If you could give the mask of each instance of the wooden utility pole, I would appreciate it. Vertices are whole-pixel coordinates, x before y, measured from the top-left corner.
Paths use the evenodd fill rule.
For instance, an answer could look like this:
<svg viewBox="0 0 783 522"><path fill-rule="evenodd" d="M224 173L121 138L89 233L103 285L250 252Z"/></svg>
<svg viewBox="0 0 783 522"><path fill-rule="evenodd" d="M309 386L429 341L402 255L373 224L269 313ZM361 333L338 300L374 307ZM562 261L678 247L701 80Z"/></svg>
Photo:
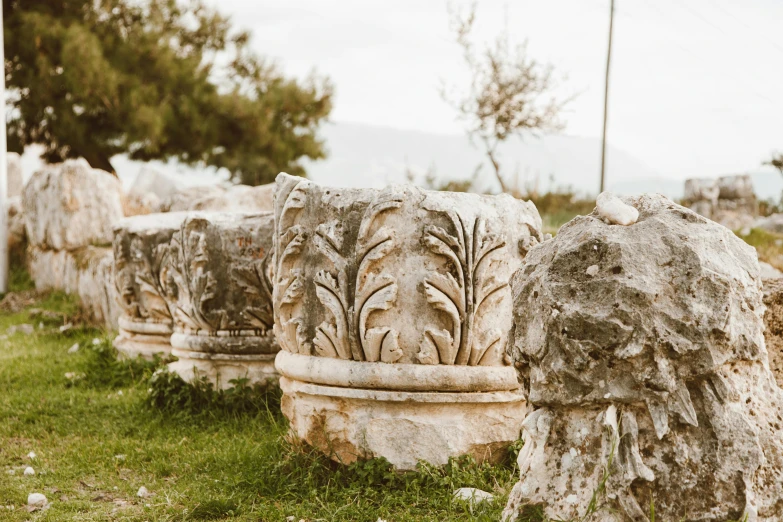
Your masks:
<svg viewBox="0 0 783 522"><path fill-rule="evenodd" d="M7 218L8 214L7 203L7 151L5 105L5 86L4 63L4 37L2 11L2 0L0 0L0 64L3 68L3 74L0 74L0 103L2 107L0 126L0 294L6 293L8 289L9 262L8 241L9 234Z"/></svg>
<svg viewBox="0 0 783 522"><path fill-rule="evenodd" d="M609 83L612 43L614 8L614 0L610 0L610 16L609 31L608 46L606 66L605 85L604 108L602 143L601 167L600 180L600 192L605 191L606 147L607 120L608 112L608 103Z"/></svg>

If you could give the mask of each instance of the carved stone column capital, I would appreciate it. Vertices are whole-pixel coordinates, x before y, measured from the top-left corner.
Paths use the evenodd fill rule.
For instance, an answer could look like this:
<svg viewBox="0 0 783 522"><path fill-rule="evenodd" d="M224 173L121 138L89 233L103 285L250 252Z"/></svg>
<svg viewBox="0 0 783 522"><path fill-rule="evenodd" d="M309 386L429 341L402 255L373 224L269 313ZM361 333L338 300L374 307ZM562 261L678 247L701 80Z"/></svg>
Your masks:
<svg viewBox="0 0 783 522"><path fill-rule="evenodd" d="M266 272L272 249L273 217L272 212L238 213L197 212L190 215L172 237L168 249L168 256L159 276L165 288L174 322L174 332L171 337L172 354L180 359L169 367L188 381L203 375L220 388L230 387L232 379L247 378L251 383L276 381L277 375L274 369L274 357L279 349L272 332L273 321L271 285Z"/></svg>
<svg viewBox="0 0 783 522"><path fill-rule="evenodd" d="M399 468L414 467L418 458L444 464L450 456L471 452L482 460L504 444L517 439L525 405L506 351L513 318L509 281L531 246L541 240L541 219L533 204L504 196L427 191L411 186L390 187L385 190L328 188L281 173L275 198L275 258L273 272L276 335L283 350L277 360L284 392L283 408L296 435L344 462L383 455ZM381 437L370 436L382 424L393 432Z"/></svg>
<svg viewBox="0 0 783 522"><path fill-rule="evenodd" d="M113 228L114 280L123 313L119 320L119 334L113 343L121 355L129 357L141 356L150 360L155 354L167 355L171 352L170 339L172 331L172 317L160 279L161 268L166 262L169 241L186 217L187 213L164 213L135 216L120 220Z"/></svg>

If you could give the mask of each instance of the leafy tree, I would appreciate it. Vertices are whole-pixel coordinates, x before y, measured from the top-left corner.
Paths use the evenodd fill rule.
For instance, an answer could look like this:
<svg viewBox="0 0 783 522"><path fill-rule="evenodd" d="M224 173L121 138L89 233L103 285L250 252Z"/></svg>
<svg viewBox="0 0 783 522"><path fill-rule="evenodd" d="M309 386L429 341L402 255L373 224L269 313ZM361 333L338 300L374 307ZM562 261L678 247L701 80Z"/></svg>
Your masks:
<svg viewBox="0 0 783 522"><path fill-rule="evenodd" d="M517 183L511 184L501 162L498 147L510 137L562 130L565 126L560 119L560 112L571 99L559 100L553 92L557 86L551 66L541 64L527 55L526 43L512 48L509 42L508 30L501 31L492 45L478 52L472 38L472 32L476 17L476 7L474 3L467 13L461 13L450 4L449 9L451 26L471 76L471 81L467 90L462 89L462 94L455 96L442 87L441 97L456 109L460 118L465 122L468 135L482 146L502 191L520 197L523 191Z"/></svg>
<svg viewBox="0 0 783 522"><path fill-rule="evenodd" d="M49 163L82 156L94 167L113 172L111 157L126 152L132 160L177 159L183 163L227 167L236 181L251 184L269 183L280 170L304 176L300 158L322 159L326 153L316 131L331 110L332 88L328 80L312 76L302 83L282 76L278 70L249 51L249 33L232 30L230 20L196 0L4 0L6 81L13 94L9 128L9 149L20 152L28 145L40 142L45 148L42 158Z"/></svg>

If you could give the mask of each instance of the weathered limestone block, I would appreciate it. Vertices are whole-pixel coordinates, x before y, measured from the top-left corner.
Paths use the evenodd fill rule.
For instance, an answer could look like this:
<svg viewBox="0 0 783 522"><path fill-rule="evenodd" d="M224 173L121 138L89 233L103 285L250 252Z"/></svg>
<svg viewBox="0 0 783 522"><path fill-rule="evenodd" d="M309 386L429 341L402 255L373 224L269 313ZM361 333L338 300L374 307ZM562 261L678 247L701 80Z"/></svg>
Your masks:
<svg viewBox="0 0 783 522"><path fill-rule="evenodd" d="M26 246L26 236L24 218L21 197L16 196L6 200L6 205L8 233L8 251L12 262L24 259L24 250Z"/></svg>
<svg viewBox="0 0 783 522"><path fill-rule="evenodd" d="M22 164L20 154L8 151L7 156L7 198L12 198L21 197L24 185Z"/></svg>
<svg viewBox="0 0 783 522"><path fill-rule="evenodd" d="M272 247L273 217L271 212L256 213L193 213L172 236L160 275L174 322L174 332L171 338L172 354L180 359L168 366L186 380L204 376L219 388L231 388L233 379L246 378L252 383L271 383L277 380L273 358L279 349L272 332L273 318L270 282L266 273Z"/></svg>
<svg viewBox="0 0 783 522"><path fill-rule="evenodd" d="M204 198L218 196L226 192L223 187L210 185L211 186L195 186L183 188L167 196L162 198L160 212L172 212L193 210L192 206L195 202Z"/></svg>
<svg viewBox="0 0 783 522"><path fill-rule="evenodd" d="M758 204L753 190L752 179L749 175L736 175L712 179L690 179L685 181L685 198L690 208L699 214L723 225L732 230L739 230L753 225L758 214Z"/></svg>
<svg viewBox="0 0 783 522"><path fill-rule="evenodd" d="M507 196L498 197L426 191L411 186L372 190L323 188L304 179L280 174L275 197L275 263L273 269L276 337L282 348L276 362L284 395L282 405L294 435L344 463L362 458L385 457L397 468L412 469L419 459L442 465L452 456L472 453L480 460L496 458L502 448L518 438L525 403L513 368L507 364L506 345L513 318L508 281L529 248L541 239L541 219L533 205Z"/></svg>
<svg viewBox="0 0 783 522"><path fill-rule="evenodd" d="M139 197L143 197L150 194L155 195L159 200L163 200L175 194L182 189L181 183L176 178L156 170L148 166L144 166L140 171L128 191L128 194Z"/></svg>
<svg viewBox="0 0 783 522"><path fill-rule="evenodd" d="M554 519L584 519L595 493L598 509L587 521L647 521L652 504L657 520L714 521L739 520L770 521L783 520L783 396L769 369L763 334L763 304L756 252L728 230L656 194L624 199L639 210L639 221L631 226L607 225L595 215L578 217L562 227L555 238L533 248L512 281L515 311L513 355L533 410L524 423L524 446L518 458L522 478L512 491L503 520L514 520L524 505L542 505L546 515Z"/></svg>
<svg viewBox="0 0 783 522"><path fill-rule="evenodd" d="M120 307L113 280L113 256L111 248L90 246L72 250L46 250L29 245L27 255L28 270L38 290L58 290L79 296L82 308L89 319L110 329L117 329Z"/></svg>
<svg viewBox="0 0 783 522"><path fill-rule="evenodd" d="M69 160L62 164L48 166L34 173L24 188L23 203L28 242L35 247L57 250L71 250L90 245L109 245L112 240L112 225L123 217L121 184L117 178L103 171L90 168L85 162Z"/></svg>
<svg viewBox="0 0 783 522"><path fill-rule="evenodd" d="M766 344L769 355L769 364L779 386L783 386L783 279L768 279L763 281L763 286L764 302L766 309L764 316L765 329L764 332Z"/></svg>
<svg viewBox="0 0 783 522"><path fill-rule="evenodd" d="M154 214L125 218L114 226L114 281L123 311L119 321L119 334L113 343L122 356L131 357L141 356L150 360L155 354L168 355L171 351L170 338L173 326L172 315L166 300L166 291L160 278L161 269L169 252L169 243L174 233L178 231L188 214L183 212Z"/></svg>
<svg viewBox="0 0 783 522"><path fill-rule="evenodd" d="M712 203L717 203L720 193L720 187L717 179L713 178L692 178L685 181L684 198L689 201L694 202L703 200Z"/></svg>
<svg viewBox="0 0 783 522"><path fill-rule="evenodd" d="M750 175L732 175L718 178L719 195L719 199L726 200L742 200L755 199L752 179Z"/></svg>
<svg viewBox="0 0 783 522"><path fill-rule="evenodd" d="M260 186L235 185L229 188L224 192L209 195L196 200L190 205L189 210L205 211L238 212L271 211L273 207L273 199L275 184L269 184Z"/></svg>

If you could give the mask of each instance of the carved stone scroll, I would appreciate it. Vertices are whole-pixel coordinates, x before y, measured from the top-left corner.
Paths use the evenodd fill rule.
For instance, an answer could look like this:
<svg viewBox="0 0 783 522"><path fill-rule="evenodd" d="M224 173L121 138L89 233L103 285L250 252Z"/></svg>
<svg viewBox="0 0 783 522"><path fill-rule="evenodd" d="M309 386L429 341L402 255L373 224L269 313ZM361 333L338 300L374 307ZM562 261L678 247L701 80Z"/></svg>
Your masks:
<svg viewBox="0 0 783 522"><path fill-rule="evenodd" d="M186 217L186 213L167 213L136 216L123 219L115 225L113 245L114 257L114 281L123 312L119 320L119 334L113 343L121 355L129 357L141 356L150 359L156 354L167 355L171 352L170 339L172 331L172 316L166 301L165 290L160 281L160 273L168 255L168 243Z"/></svg>
<svg viewBox="0 0 783 522"><path fill-rule="evenodd" d="M159 276L173 317L174 331L171 337L172 352L179 360L169 366L187 380L204 376L220 388L231 387L233 379L246 378L252 382L266 383L276 381L273 359L279 348L273 334L272 289L267 273L272 257L273 216L271 212L249 213L196 213L190 215L173 235L169 244L166 260Z"/></svg>
<svg viewBox="0 0 783 522"><path fill-rule="evenodd" d="M415 465L415 455L444 462L449 457L515 439L522 424L516 411L500 422L505 434L476 431L469 437L450 420L428 425L431 404L458 404L452 408L470 410L471 393L500 393L512 395L482 396L481 407L502 417L523 399L518 395L514 369L507 365L506 347L512 320L509 279L521 263L528 248L542 239L540 218L533 204L509 197L427 191L411 186L388 187L382 190L325 188L304 179L280 174L275 201L275 258L273 274L273 300L275 304L275 331L285 354L278 356L278 367L284 377L284 410L298 436L325 450L341 448L335 457L344 460L384 455L400 468ZM372 444L362 416L373 411L382 417L393 413L374 402L383 400L408 401L408 420L416 426L406 438L421 430L450 431L454 436L438 454L409 441L407 456L389 454L386 447ZM409 398L402 390L392 399L379 399L367 383L389 391L402 373L414 380L429 375L425 388ZM320 429L316 416L346 415L358 425L336 431L332 440L312 431ZM327 363L332 374L345 376L345 382L318 383L318 378L293 368L320 368ZM497 390L483 376L485 368L509 374L514 385ZM485 383L462 389L457 399L446 382ZM354 388L351 397L339 401L330 386Z"/></svg>

